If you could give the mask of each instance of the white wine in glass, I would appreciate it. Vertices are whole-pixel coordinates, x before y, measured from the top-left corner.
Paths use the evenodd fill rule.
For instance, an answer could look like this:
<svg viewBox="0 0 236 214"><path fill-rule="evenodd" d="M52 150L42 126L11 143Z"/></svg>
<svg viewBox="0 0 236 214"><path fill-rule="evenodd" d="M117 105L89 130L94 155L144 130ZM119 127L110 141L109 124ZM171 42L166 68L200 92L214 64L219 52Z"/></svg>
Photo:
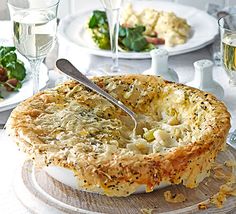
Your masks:
<svg viewBox="0 0 236 214"><path fill-rule="evenodd" d="M17 50L24 56L29 60L31 67L33 78L33 94L37 93L39 90L39 71L40 65L49 52L52 48L54 44L56 39L57 19L57 11L59 0L8 0L11 18L13 22L13 39Z"/></svg>
<svg viewBox="0 0 236 214"><path fill-rule="evenodd" d="M56 17L52 14L44 13L28 12L30 13L18 13L16 17L15 17L13 21L14 37L14 43L18 51L23 55L30 59L39 58L44 58L51 49L54 43L57 25L56 21Z"/></svg>

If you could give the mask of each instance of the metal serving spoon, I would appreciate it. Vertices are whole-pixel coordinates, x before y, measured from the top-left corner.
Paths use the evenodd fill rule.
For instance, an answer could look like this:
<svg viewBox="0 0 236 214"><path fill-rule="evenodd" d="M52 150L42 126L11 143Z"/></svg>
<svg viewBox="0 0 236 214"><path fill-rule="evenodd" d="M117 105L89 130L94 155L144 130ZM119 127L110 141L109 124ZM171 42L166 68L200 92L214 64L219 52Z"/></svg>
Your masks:
<svg viewBox="0 0 236 214"><path fill-rule="evenodd" d="M68 76L71 77L76 80L83 85L96 92L115 105L120 108L129 115L132 119L134 123L134 133L136 133L137 126L138 124L137 119L137 115L123 104L123 103L117 100L94 83L90 80L83 74L71 64L72 63L65 59L58 59L56 62L56 66L60 71L64 73Z"/></svg>

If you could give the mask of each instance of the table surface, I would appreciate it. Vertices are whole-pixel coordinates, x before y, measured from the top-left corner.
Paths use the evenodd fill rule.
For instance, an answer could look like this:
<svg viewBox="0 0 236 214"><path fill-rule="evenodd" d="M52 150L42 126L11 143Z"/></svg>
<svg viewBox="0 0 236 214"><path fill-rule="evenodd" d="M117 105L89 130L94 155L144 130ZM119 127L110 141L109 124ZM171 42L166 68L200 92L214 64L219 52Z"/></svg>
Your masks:
<svg viewBox="0 0 236 214"><path fill-rule="evenodd" d="M0 156L0 166L2 173L0 180L0 213L8 214L17 213L17 214L30 213L17 199L12 188L12 181L14 178L15 172L19 162L21 162L24 158L23 154L19 152L17 148L11 140L6 134L4 130L0 130L0 141L1 145ZM201 59L212 59L212 48L211 45L194 52L175 56L169 58L169 65L177 71L181 83L185 83L193 79L194 74L193 63L194 62ZM86 72L94 68L95 65L111 62L111 59L102 57L94 56L80 52L75 52L69 47L65 47L59 42L59 57L64 57L69 59L78 67L83 71ZM219 82L223 86L225 93L223 100L231 114L231 120L232 130L236 128L236 87L230 87L228 83L228 79L225 73L221 67L214 67L213 75L215 80ZM120 63L130 64L139 73L140 73L149 68L151 64L151 60L147 59L145 60L120 60ZM6 21L2 21L0 24L0 29L5 29L1 33L0 38L8 40L11 38L11 32L10 23ZM54 71L50 71L50 77L49 86L53 86L56 79L58 79L58 74ZM11 111L0 112L0 124L5 123ZM56 57L55 55L51 55L52 59Z"/></svg>

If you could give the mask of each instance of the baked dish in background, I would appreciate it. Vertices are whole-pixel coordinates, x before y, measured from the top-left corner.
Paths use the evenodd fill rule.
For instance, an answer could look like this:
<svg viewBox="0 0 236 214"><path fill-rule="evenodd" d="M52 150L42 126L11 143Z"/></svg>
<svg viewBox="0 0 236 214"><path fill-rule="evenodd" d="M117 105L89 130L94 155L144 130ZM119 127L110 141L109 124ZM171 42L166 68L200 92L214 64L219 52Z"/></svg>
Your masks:
<svg viewBox="0 0 236 214"><path fill-rule="evenodd" d="M115 76L97 77L92 79L95 83L141 116L144 129L139 132L140 135L132 140L132 120L122 111L94 92L74 81L67 82L56 87L39 93L18 105L12 112L7 125L7 129L18 145L34 161L35 165L40 167L51 166L59 166L72 170L75 174L79 189L105 194L109 196L127 196L133 193L141 186L145 185L146 192L150 192L161 183L182 184L190 188L197 187L200 182L210 174L210 170L219 151L223 149L230 126L230 116L224 104L211 95L187 86L166 81L159 77L140 75L126 75L124 76Z"/></svg>

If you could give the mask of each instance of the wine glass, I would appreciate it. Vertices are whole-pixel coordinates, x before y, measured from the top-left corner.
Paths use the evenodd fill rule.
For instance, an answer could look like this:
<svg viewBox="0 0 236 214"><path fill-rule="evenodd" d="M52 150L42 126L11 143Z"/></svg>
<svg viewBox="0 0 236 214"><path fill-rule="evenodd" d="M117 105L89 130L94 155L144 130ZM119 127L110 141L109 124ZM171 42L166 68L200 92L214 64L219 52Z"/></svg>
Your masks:
<svg viewBox="0 0 236 214"><path fill-rule="evenodd" d="M219 28L220 26L221 47L221 58L222 64L229 78L229 82L230 86L236 87L236 14L229 14L227 15L222 17L218 20ZM228 141L229 144L234 145L236 142L236 130L233 130L233 132L229 134Z"/></svg>
<svg viewBox="0 0 236 214"><path fill-rule="evenodd" d="M221 41L221 56L222 64L229 78L229 84L232 86L236 86L236 14L229 14L219 19L218 24L219 22Z"/></svg>
<svg viewBox="0 0 236 214"><path fill-rule="evenodd" d="M8 0L8 5L10 12L11 19L13 22L13 36L14 44L17 50L24 56L28 59L30 63L33 80L33 95L39 91L39 71L41 63L48 53L52 48L56 40L57 18L57 12L59 0Z"/></svg>
<svg viewBox="0 0 236 214"><path fill-rule="evenodd" d="M100 67L99 69L102 69L105 73L108 69L108 72L117 73L121 71L124 72L125 68L120 69L119 63L118 60L118 34L119 30L120 14L120 10L122 6L123 2L123 0L100 0L106 12L107 17L109 26L110 41L112 54L112 65L103 65L103 68Z"/></svg>

